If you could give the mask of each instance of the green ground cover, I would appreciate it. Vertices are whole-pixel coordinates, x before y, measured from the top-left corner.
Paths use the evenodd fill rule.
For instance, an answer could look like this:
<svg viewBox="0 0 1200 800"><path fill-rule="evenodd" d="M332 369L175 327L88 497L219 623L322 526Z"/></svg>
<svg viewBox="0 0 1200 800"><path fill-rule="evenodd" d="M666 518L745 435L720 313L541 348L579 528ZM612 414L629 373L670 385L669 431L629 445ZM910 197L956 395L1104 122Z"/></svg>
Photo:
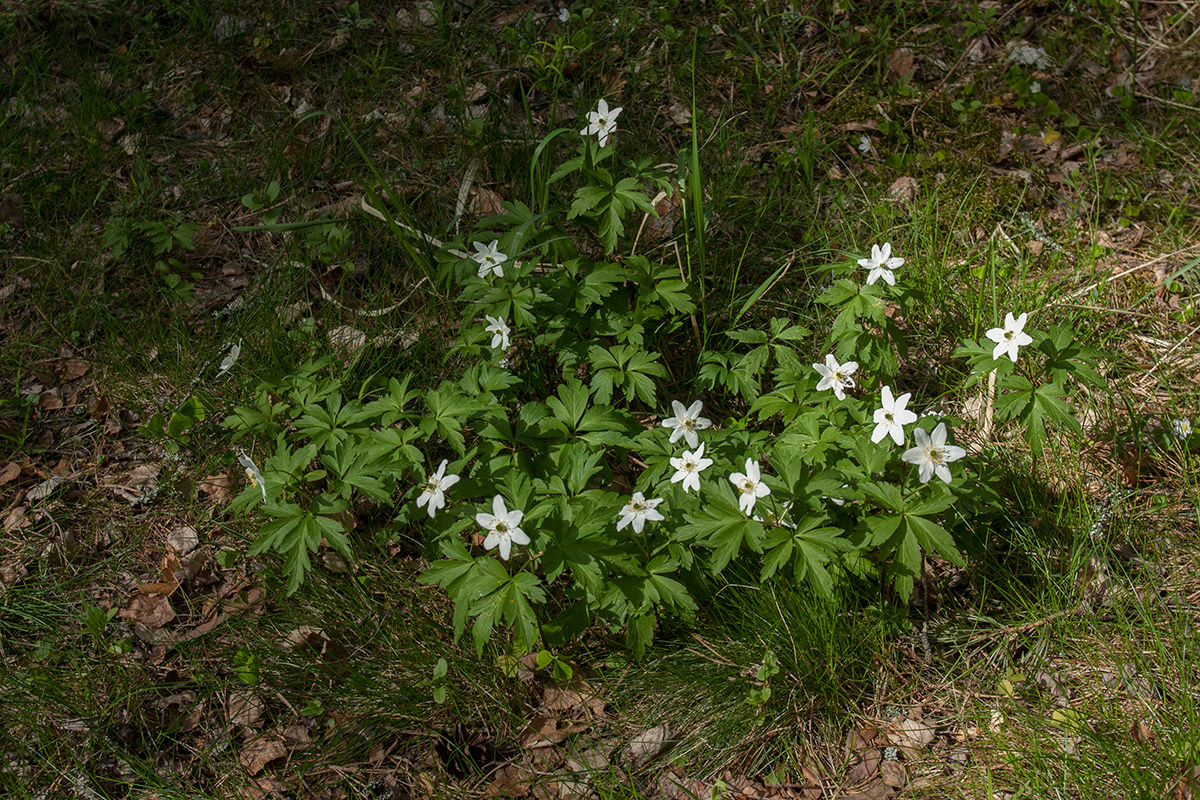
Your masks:
<svg viewBox="0 0 1200 800"><path fill-rule="evenodd" d="M1200 441L1181 426L1196 419L1200 354L1197 211L1200 14L1189 3L617 3L129 3L39 0L0 8L0 691L0 786L10 798L441 797L1192 797L1200 783L1196 461ZM809 580L763 579L753 553L695 582L673 567L700 607L654 615L640 640L597 614L561 642L501 625L487 641L455 636L452 598L421 578L439 557L416 502L419 478L380 483L387 503L357 494L317 515L346 534L345 552L318 532L302 585L279 552L253 547L269 517L247 486L240 453L266 469L276 438L222 424L304 366L366 405L406 375L415 407L479 358L522 375L530 404L563 380L561 366L527 343L553 326L512 322L515 347L500 361L460 293L476 269L428 240L469 248L516 202L530 207L539 255L554 267L508 280L550 281L568 259L632 270L642 256L684 287L648 337L662 343L655 390L615 383L620 412L662 439L670 398L703 398L714 437L750 434L757 390L736 391L740 361L705 362L727 330L771 330L772 318L809 330L769 357L818 364L839 343L830 264L850 265L885 241L906 261L863 336L902 336L907 348L881 369L919 412L948 420L967 456L950 467L996 493L962 494L941 518L966 559L925 547L913 569L860 566L823 593ZM1069 328L1098 355L1099 384L1063 379L1077 426L1051 425L1042 441L1006 416L1004 372L998 393L957 349L1003 324L1007 311L1029 311L1031 329ZM621 109L610 150L655 214L631 204L617 239L585 213L565 218L577 186L550 171L598 142L580 134L600 98ZM605 440L628 469L603 486L626 497L637 481L639 451ZM848 402L870 417L879 389L865 366ZM427 443L426 471L455 454L451 436L435 426ZM581 304L568 327L580 334L610 306ZM784 423L753 416L763 447ZM486 443L487 433L468 422L463 447ZM781 451L762 461L773 482L786 460ZM459 538L482 559L478 526Z"/></svg>

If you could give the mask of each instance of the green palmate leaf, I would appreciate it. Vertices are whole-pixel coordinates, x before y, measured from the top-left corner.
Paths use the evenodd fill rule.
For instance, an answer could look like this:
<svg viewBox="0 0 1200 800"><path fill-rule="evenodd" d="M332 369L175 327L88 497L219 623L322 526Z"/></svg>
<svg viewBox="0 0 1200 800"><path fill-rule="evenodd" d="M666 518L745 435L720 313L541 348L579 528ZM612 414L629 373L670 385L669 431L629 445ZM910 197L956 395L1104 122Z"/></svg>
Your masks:
<svg viewBox="0 0 1200 800"><path fill-rule="evenodd" d="M800 341L805 338L811 335L811 331L804 327L798 325L792 324L790 320L783 318L772 318L769 322L771 330L771 339L792 342Z"/></svg>
<svg viewBox="0 0 1200 800"><path fill-rule="evenodd" d="M938 524L924 517L909 513L906 517L907 524L924 551L936 553L952 563L961 566L965 564L950 534Z"/></svg>
<svg viewBox="0 0 1200 800"><path fill-rule="evenodd" d="M738 507L730 487L722 483L715 492L720 498L712 499L701 509L687 516L688 523L680 528L678 537L682 540L693 539L713 550L710 560L710 569L713 575L719 575L731 560L738 556L744 547L757 553L761 553L765 533L761 523L749 518Z"/></svg>
<svg viewBox="0 0 1200 800"><path fill-rule="evenodd" d="M737 369L729 369L729 358L726 354L713 351L706 351L702 356L702 362L698 378L701 385L707 388L722 388L737 393L744 399L753 403L759 399L759 387L755 371L746 367L744 359Z"/></svg>
<svg viewBox="0 0 1200 800"><path fill-rule="evenodd" d="M458 383L467 395L476 398L477 404L479 400L490 398L493 394L520 384L522 380L509 371L494 365L485 363L476 365L468 369Z"/></svg>
<svg viewBox="0 0 1200 800"><path fill-rule="evenodd" d="M419 431L415 429L401 429L393 427L389 427L379 430L371 430L367 439L359 441L360 446L365 447L368 458L382 466L383 471L391 473L417 469L422 466L425 460L421 451L411 443L419 437Z"/></svg>
<svg viewBox="0 0 1200 800"><path fill-rule="evenodd" d="M628 345L620 345L607 349L596 345L589 350L589 359L596 371L592 380L592 387L597 402L603 404L610 403L614 391L621 390L627 402L636 396L649 405L653 405L655 397L655 384L652 378L666 378L666 371L658 362L659 354L647 352Z"/></svg>
<svg viewBox="0 0 1200 800"><path fill-rule="evenodd" d="M970 377L967 383L968 387L985 378L992 372L996 372L998 378L1003 378L1011 373L1016 365L1008 358L1002 356L1000 360L993 359L992 355L994 351L995 344L985 339L980 341L968 340L963 340L961 345L954 352L954 357L967 359L970 365Z"/></svg>
<svg viewBox="0 0 1200 800"><path fill-rule="evenodd" d="M575 305L576 310L584 312L591 306L599 304L625 282L625 272L620 266L613 264L595 265L586 272L576 286Z"/></svg>
<svg viewBox="0 0 1200 800"><path fill-rule="evenodd" d="M599 535L603 527L597 524L582 529L557 521L544 527L552 538L543 555L546 579L551 583L569 569L576 585L584 590L589 601L596 603L603 594L607 560L613 549L611 544Z"/></svg>
<svg viewBox="0 0 1200 800"><path fill-rule="evenodd" d="M657 616L651 613L638 615L628 618L626 632L626 645L632 653L635 659L640 660L644 658L647 650L653 641L655 627L657 620Z"/></svg>
<svg viewBox="0 0 1200 800"><path fill-rule="evenodd" d="M289 595L298 589L311 567L308 551L316 552L323 538L327 538L334 547L348 556L350 552L339 524L334 520L303 511L294 503L266 508L280 518L263 528L249 552L253 556L271 550L284 556L284 570L289 579L287 591Z"/></svg>
<svg viewBox="0 0 1200 800"><path fill-rule="evenodd" d="M699 609L691 594L684 585L670 576L676 573L680 566L679 562L670 556L660 555L651 561L646 567L653 598L663 606L674 609L687 617L691 617Z"/></svg>
<svg viewBox="0 0 1200 800"><path fill-rule="evenodd" d="M641 318L650 319L672 314L690 314L697 310L689 294L686 282L681 279L678 269L667 265L653 264L643 256L630 256L625 259L625 265L630 274L632 282L638 286L637 313Z"/></svg>
<svg viewBox="0 0 1200 800"><path fill-rule="evenodd" d="M408 404L418 393L409 391L408 387L411 377L411 373L407 373L400 381L393 377L389 379L387 391L380 397L366 405L363 410L366 414L379 419L379 424L386 428L409 416L405 413Z"/></svg>
<svg viewBox="0 0 1200 800"><path fill-rule="evenodd" d="M612 196L610 187L600 186L585 186L577 190L567 218L572 219L591 210L601 203L609 200Z"/></svg>
<svg viewBox="0 0 1200 800"><path fill-rule="evenodd" d="M464 395L453 383L445 382L436 390L427 394L425 400L429 415L423 418L418 427L427 436L436 433L440 436L461 455L465 450L465 439L462 432L463 423L468 416L477 409L476 402Z"/></svg>
<svg viewBox="0 0 1200 800"><path fill-rule="evenodd" d="M1097 370L1099 361L1104 358L1104 353L1098 349L1083 345L1076 337L1074 331L1067 325L1052 325L1046 334L1035 337L1035 347L1048 357L1043 369L1052 377L1055 384L1064 387L1068 374L1083 384L1095 388L1105 388L1106 382Z"/></svg>
<svg viewBox="0 0 1200 800"><path fill-rule="evenodd" d="M858 488L872 501L881 507L894 511L902 511L905 507L905 501L899 488L895 485L872 482L865 482Z"/></svg>
<svg viewBox="0 0 1200 800"><path fill-rule="evenodd" d="M761 345L768 343L770 338L766 331L749 329L751 330L737 330L727 331L725 335L740 343L747 344Z"/></svg>
<svg viewBox="0 0 1200 800"><path fill-rule="evenodd" d="M333 491L346 499L351 498L356 492L384 503L390 503L391 497L379 476L382 471L381 463L372 458L371 451L364 449L355 450L352 446L342 444L332 454L326 453L321 460L334 476Z"/></svg>
<svg viewBox="0 0 1200 800"><path fill-rule="evenodd" d="M1016 418L1027 409L1033 397L1034 387L1025 377L1010 374L997 382L998 394L995 405L996 420L1001 422Z"/></svg>
<svg viewBox="0 0 1200 800"><path fill-rule="evenodd" d="M996 404L996 418L1001 421L1017 419L1023 424L1026 439L1035 455L1042 453L1046 438L1046 426L1047 420L1077 432L1081 428L1069 405L1063 399L1065 392L1060 385L1052 381L1036 387L1022 376L1010 375L998 382L998 387L1005 391L999 395Z"/></svg>
<svg viewBox="0 0 1200 800"><path fill-rule="evenodd" d="M852 546L839 528L820 526L828 518L823 514L807 516L798 523L795 529L777 527L768 531L764 543L765 550L761 578L764 582L777 573L782 574L790 564L792 571L792 580L796 582L807 581L822 595L830 597L833 591L833 579L825 565L840 553L850 550Z"/></svg>
<svg viewBox="0 0 1200 800"><path fill-rule="evenodd" d="M575 432L588 406L590 395L590 390L576 379L571 379L557 386L557 397L552 396L547 399L546 406L557 420L562 424L566 431Z"/></svg>
<svg viewBox="0 0 1200 800"><path fill-rule="evenodd" d="M511 577L502 565L492 557L476 558L470 555L460 540L452 539L441 543L441 549L446 558L434 562L419 577L419 581L426 584L437 584L445 590L455 605L453 620L456 640L463 633L473 605L476 601L497 591Z"/></svg>
<svg viewBox="0 0 1200 800"><path fill-rule="evenodd" d="M496 623L500 620L512 627L514 634L514 643L525 652L533 651L538 643L537 617L530 603L544 603L546 598L538 578L527 572L518 572L505 580L490 593L473 603L469 613L474 616L473 637L477 652L482 653Z"/></svg>

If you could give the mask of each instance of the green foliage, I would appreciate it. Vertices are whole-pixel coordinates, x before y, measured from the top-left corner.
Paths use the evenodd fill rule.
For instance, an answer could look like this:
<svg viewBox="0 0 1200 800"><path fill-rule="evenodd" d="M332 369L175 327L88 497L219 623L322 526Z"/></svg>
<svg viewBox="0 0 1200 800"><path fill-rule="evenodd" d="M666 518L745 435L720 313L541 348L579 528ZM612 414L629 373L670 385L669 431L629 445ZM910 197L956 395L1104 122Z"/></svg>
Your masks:
<svg viewBox="0 0 1200 800"><path fill-rule="evenodd" d="M291 374L264 383L224 421L236 439L252 439L268 449L261 471L244 459L251 482L231 507L267 518L249 553L276 553L294 593L314 566L313 556L323 545L353 559L356 513L390 520L375 536L418 538L431 562L419 580L448 594L456 636L469 635L478 651L503 636L509 656L538 651L538 666L568 678L571 667L556 654L591 628L621 633L636 658L644 654L663 620L686 624L726 576L805 589L829 602L851 576L875 576L906 600L927 556L963 564L956 539L998 502L991 487L948 467L964 453L943 439L945 427L924 422L896 433L922 437L922 447L899 448L878 424L878 387L893 384L910 335L893 321L921 299L897 267L897 283L866 283L857 256L818 268L832 279L819 299L833 317L822 342L813 342L810 330L784 317L734 327L700 345L691 339L701 290L669 265L619 252L631 213L654 214L647 192L670 183L644 163L619 164L613 143L601 148L589 137L547 180L536 209L510 200L467 241L447 242L437 255L439 285L458 295L462 334L447 356L460 368L422 394L412 389L410 374L378 378L350 392L324 361L304 364ZM978 342L960 348L974 382L996 370L1000 395L996 418L1021 423L1035 451L1045 446L1051 426L1077 427L1067 399L1076 388L1101 386L1096 352L1080 344L1068 328L1056 326L1036 334L1017 366ZM828 352L847 369L835 395L814 365ZM686 402L700 389L709 408L736 409L714 425ZM541 154L568 132L559 130L538 146L533 173L539 175ZM770 696L765 672L749 702L761 706ZM445 701L444 675L434 674L435 700Z"/></svg>

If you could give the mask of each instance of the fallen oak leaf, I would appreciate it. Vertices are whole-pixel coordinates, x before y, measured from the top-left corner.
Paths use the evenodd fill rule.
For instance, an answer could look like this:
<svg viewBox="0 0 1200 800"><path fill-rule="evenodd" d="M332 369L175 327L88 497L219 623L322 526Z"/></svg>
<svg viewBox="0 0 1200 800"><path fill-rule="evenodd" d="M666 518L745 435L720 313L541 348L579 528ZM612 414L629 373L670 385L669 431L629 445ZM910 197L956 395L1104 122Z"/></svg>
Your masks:
<svg viewBox="0 0 1200 800"><path fill-rule="evenodd" d="M258 739L250 742L242 750L239 755L239 759L249 775L254 776L263 770L267 764L281 758L285 758L288 754L287 748L282 741L276 738Z"/></svg>
<svg viewBox="0 0 1200 800"><path fill-rule="evenodd" d="M10 461L0 472L0 487L18 478L21 473L21 465L14 461Z"/></svg>
<svg viewBox="0 0 1200 800"><path fill-rule="evenodd" d="M140 593L133 596L117 616L144 625L152 629L161 627L172 621L176 616L168 598L161 594L144 594Z"/></svg>
<svg viewBox="0 0 1200 800"><path fill-rule="evenodd" d="M203 477L197 483L197 491L208 496L213 502L219 505L225 504L241 490L236 490L237 485L234 478L225 474L219 474Z"/></svg>

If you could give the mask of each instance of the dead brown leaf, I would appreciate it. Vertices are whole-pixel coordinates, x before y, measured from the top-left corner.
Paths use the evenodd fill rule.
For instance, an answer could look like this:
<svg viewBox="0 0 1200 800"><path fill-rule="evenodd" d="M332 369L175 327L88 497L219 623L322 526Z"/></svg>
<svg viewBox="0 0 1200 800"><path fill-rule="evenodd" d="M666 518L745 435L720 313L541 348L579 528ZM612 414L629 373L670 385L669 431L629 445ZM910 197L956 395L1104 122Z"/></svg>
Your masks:
<svg viewBox="0 0 1200 800"><path fill-rule="evenodd" d="M265 710L265 704L261 697L251 689L238 689L229 691L226 698L225 709L227 723L231 725L245 727L251 726L260 719Z"/></svg>
<svg viewBox="0 0 1200 800"><path fill-rule="evenodd" d="M67 381L75 380L82 377L89 371L90 365L86 362L80 359L71 359L66 363L63 375L63 379Z"/></svg>
<svg viewBox="0 0 1200 800"><path fill-rule="evenodd" d="M22 222L24 211L24 200L22 196L18 194L10 192L0 194L0 221L14 227L19 226Z"/></svg>
<svg viewBox="0 0 1200 800"><path fill-rule="evenodd" d="M1179 779L1166 788L1166 799L1171 800L1195 800L1200 797L1200 764L1185 769Z"/></svg>
<svg viewBox="0 0 1200 800"><path fill-rule="evenodd" d="M18 561L11 561L0 565L0 598L7 592L7 590L23 579L28 575L28 571L24 565Z"/></svg>
<svg viewBox="0 0 1200 800"><path fill-rule="evenodd" d="M907 755L912 756L929 745L934 739L936 734L935 729L922 721L905 718L895 723L886 734L887 738Z"/></svg>
<svg viewBox="0 0 1200 800"><path fill-rule="evenodd" d="M506 213L503 206L503 199L497 192L482 186L476 186L471 189L467 206L468 212L476 216L482 217L498 215Z"/></svg>
<svg viewBox="0 0 1200 800"><path fill-rule="evenodd" d="M367 342L367 337L362 331L348 325L339 325L330 331L329 336L330 344L343 360L350 360Z"/></svg>
<svg viewBox="0 0 1200 800"><path fill-rule="evenodd" d="M868 120L864 122L848 122L837 126L837 130L855 132L870 131L874 131L878 129L878 122L875 120Z"/></svg>
<svg viewBox="0 0 1200 800"><path fill-rule="evenodd" d="M129 503L141 503L145 498L156 486L156 481L161 469L161 464L148 463L140 465L131 470L124 478L122 484L113 487L113 492Z"/></svg>
<svg viewBox="0 0 1200 800"><path fill-rule="evenodd" d="M50 495L61 485L66 481L66 477L59 475L53 475L28 491L24 499L30 502L35 502L44 499Z"/></svg>
<svg viewBox="0 0 1200 800"><path fill-rule="evenodd" d="M38 401L39 407L45 410L58 410L63 408L63 403L60 389L54 388L49 390L41 392Z"/></svg>
<svg viewBox="0 0 1200 800"><path fill-rule="evenodd" d="M889 199L900 202L912 203L918 192L919 186L915 178L908 176L902 176L894 181L889 188L888 193Z"/></svg>
<svg viewBox="0 0 1200 800"><path fill-rule="evenodd" d="M271 762L287 756L288 752L283 742L277 738L262 738L250 742L243 748L239 756L240 761L250 775L254 776L263 770L265 766Z"/></svg>
<svg viewBox="0 0 1200 800"><path fill-rule="evenodd" d="M114 116L110 116L97 123L97 130L107 142L113 142L116 138L126 127L126 123L122 118Z"/></svg>
<svg viewBox="0 0 1200 800"><path fill-rule="evenodd" d="M241 796L247 800L262 800L266 797L271 796L282 797L292 788L285 782L272 776L265 775L254 778L241 789Z"/></svg>
<svg viewBox="0 0 1200 800"><path fill-rule="evenodd" d="M32 524L32 520L29 519L27 513L27 507L23 506L12 509L6 518L3 526L6 533L25 528Z"/></svg>
<svg viewBox="0 0 1200 800"><path fill-rule="evenodd" d="M171 622L176 616L168 598L161 594L145 594L139 593L132 596L117 616L144 625L152 629L159 628Z"/></svg>
<svg viewBox="0 0 1200 800"><path fill-rule="evenodd" d="M882 759L881 751L877 749L869 749L859 753L859 757L853 765L847 775L847 779L851 785L861 785L878 778L879 766Z"/></svg>
<svg viewBox="0 0 1200 800"><path fill-rule="evenodd" d="M664 724L644 731L637 735L630 743L625 752L625 759L635 768L640 768L669 750L677 744L679 740L678 735L674 729Z"/></svg>
<svg viewBox="0 0 1200 800"><path fill-rule="evenodd" d="M157 594L170 595L185 581L195 577L198 565L195 558L184 563L176 553L167 553L163 558L160 565L160 581L139 585L139 591L145 594Z"/></svg>
<svg viewBox="0 0 1200 800"><path fill-rule="evenodd" d="M528 749L547 747L560 744L567 739L567 731L559 729L560 720L554 717L536 714L530 722L521 740L521 747Z"/></svg>
<svg viewBox="0 0 1200 800"><path fill-rule="evenodd" d="M907 780L907 774L905 768L900 762L885 760L880 764L880 773L883 783L888 786L894 788L900 788L904 786Z"/></svg>
<svg viewBox="0 0 1200 800"><path fill-rule="evenodd" d="M21 471L21 465L14 461L10 461L0 472L0 487L20 477Z"/></svg>
<svg viewBox="0 0 1200 800"><path fill-rule="evenodd" d="M185 525L177 528L170 532L167 538L167 546L181 555L185 555L195 549L199 544L198 534L194 527Z"/></svg>
<svg viewBox="0 0 1200 800"><path fill-rule="evenodd" d="M233 477L223 474L205 476L197 482L197 491L208 496L215 504L225 504L237 494L236 483Z"/></svg>
<svg viewBox="0 0 1200 800"><path fill-rule="evenodd" d="M678 100L672 100L665 112L667 116L675 126L684 127L691 121L692 115L691 109L683 105Z"/></svg>
<svg viewBox="0 0 1200 800"><path fill-rule="evenodd" d="M915 70L914 55L910 48L903 47L892 50L887 59L887 64L890 70L896 73L897 77L902 78L913 74Z"/></svg>

